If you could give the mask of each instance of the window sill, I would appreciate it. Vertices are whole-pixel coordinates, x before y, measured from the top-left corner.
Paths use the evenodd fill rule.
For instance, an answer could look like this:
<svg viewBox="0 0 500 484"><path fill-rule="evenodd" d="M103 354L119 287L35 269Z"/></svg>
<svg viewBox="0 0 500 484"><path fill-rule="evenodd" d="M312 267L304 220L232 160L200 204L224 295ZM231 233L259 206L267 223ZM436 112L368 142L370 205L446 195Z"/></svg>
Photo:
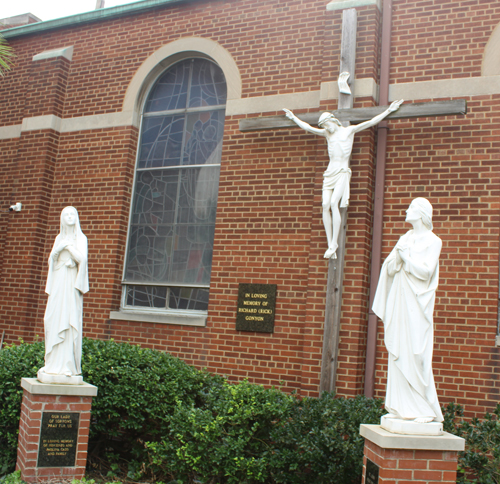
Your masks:
<svg viewBox="0 0 500 484"><path fill-rule="evenodd" d="M141 322L167 324L180 325L184 326L205 327L206 325L208 313L204 311L190 312L159 312L157 313L148 311L132 310L127 310L123 309L119 311L111 311L109 317L111 320L134 321Z"/></svg>

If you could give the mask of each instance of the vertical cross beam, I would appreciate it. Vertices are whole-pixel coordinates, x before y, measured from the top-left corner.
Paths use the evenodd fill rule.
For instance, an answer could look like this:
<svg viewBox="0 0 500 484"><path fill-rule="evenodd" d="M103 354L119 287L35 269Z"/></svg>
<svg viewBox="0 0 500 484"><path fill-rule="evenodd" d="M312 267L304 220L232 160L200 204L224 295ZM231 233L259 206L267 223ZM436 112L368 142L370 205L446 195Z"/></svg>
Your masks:
<svg viewBox="0 0 500 484"><path fill-rule="evenodd" d="M327 292L326 299L322 361L320 381L320 392L326 391L331 392L335 390L336 375L337 371L342 297L342 289L347 221L347 208L342 208L341 213L341 225L338 242L337 259L329 259L328 266ZM348 82L353 92L355 67L357 20L357 12L354 8L343 11L341 52L340 73L348 71L350 75ZM339 93L338 109L352 109L354 92L352 95ZM350 121L344 121L342 126L348 126Z"/></svg>

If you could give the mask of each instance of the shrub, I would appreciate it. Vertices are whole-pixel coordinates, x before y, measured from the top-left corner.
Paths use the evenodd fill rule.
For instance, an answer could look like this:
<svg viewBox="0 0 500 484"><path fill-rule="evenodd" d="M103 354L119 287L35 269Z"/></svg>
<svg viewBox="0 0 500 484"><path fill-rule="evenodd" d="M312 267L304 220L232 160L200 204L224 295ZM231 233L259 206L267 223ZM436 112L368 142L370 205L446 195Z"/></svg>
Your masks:
<svg viewBox="0 0 500 484"><path fill-rule="evenodd" d="M222 378L195 369L168 354L122 343L84 339L82 365L84 380L98 386L98 394L93 401L89 451L89 457L103 458L108 477L123 476L123 468L128 472L128 479L139 480L147 469L180 483L221 484L245 484L264 483L296 484L321 483L352 484L360 481L364 440L359 434L359 424L364 423L377 423L384 412L381 401L360 397L344 399L325 393L319 398L298 399L273 388L268 389L247 382L231 385ZM7 347L0 352L0 476L14 470L22 395L21 377L35 377L38 369L43 366L44 344L37 342ZM500 484L500 405L483 419L464 420L461 406L450 404L445 410L445 430L466 439L466 451L459 454L459 484Z"/></svg>
<svg viewBox="0 0 500 484"><path fill-rule="evenodd" d="M291 411L289 419L279 422L271 431L272 448L270 461L274 482L290 484L329 483L348 484L361 481L363 460L364 438L359 435L360 424L377 424L384 413L381 400L373 400L360 396L352 399L336 398L331 394L323 393L320 398L306 398L296 401Z"/></svg>
<svg viewBox="0 0 500 484"><path fill-rule="evenodd" d="M171 477L181 483L284 483L288 484L323 483L351 483L361 480L364 440L359 434L359 424L364 423L377 423L383 413L381 402L360 397L353 399L337 399L325 392L320 399L308 398L300 400L274 389L268 389L244 382L213 389L204 408L178 406L170 421L172 435L160 443L149 444L152 462L171 471Z"/></svg>
<svg viewBox="0 0 500 484"><path fill-rule="evenodd" d="M14 471L17 455L17 447L20 413L23 391L20 385L22 377L36 377L37 370L43 366L44 358L44 343L37 342L33 344L21 344L17 346L8 346L0 351L0 471L1 475Z"/></svg>
<svg viewBox="0 0 500 484"><path fill-rule="evenodd" d="M89 456L102 457L105 452L109 453L108 461L114 455L117 461L147 461L147 455L143 442L157 440L163 435L168 434L168 422L162 416L171 414L178 405L202 404L211 385L222 385L222 378L197 370L171 355L133 345L111 341L98 341L83 338L82 373L85 381L98 386L98 394L93 400L89 447ZM7 347L0 352L0 450L0 476L14 470L17 453L17 443L22 396L21 377L36 377L37 370L44 365L44 343L38 342Z"/></svg>
<svg viewBox="0 0 500 484"><path fill-rule="evenodd" d="M213 387L207 399L206 404L200 407L178 405L169 420L171 428L171 436L159 443L149 443L152 464L168 469L177 482L224 483L231 484L257 482L269 482L269 458L266 452L270 445L269 432L275 422L288 417L295 398L273 388L269 389L245 381L238 384L225 383L222 387Z"/></svg>
<svg viewBox="0 0 500 484"><path fill-rule="evenodd" d="M470 420L463 419L463 407L452 403L445 408L445 430L465 439L466 443L465 452L459 452L457 484L500 484L500 403L495 409L493 415L487 413L482 421L477 418Z"/></svg>
<svg viewBox="0 0 500 484"><path fill-rule="evenodd" d="M93 399L90 435L89 455L102 455L103 450L129 460L146 460L145 441L155 441L169 433L167 416L171 414L178 405L202 405L210 386L222 384L222 378L197 370L169 354L124 343L84 339L83 345L82 372L85 381L98 386L98 395Z"/></svg>
<svg viewBox="0 0 500 484"><path fill-rule="evenodd" d="M4 476L0 478L0 484L27 484L21 478L21 471L16 471L12 473Z"/></svg>

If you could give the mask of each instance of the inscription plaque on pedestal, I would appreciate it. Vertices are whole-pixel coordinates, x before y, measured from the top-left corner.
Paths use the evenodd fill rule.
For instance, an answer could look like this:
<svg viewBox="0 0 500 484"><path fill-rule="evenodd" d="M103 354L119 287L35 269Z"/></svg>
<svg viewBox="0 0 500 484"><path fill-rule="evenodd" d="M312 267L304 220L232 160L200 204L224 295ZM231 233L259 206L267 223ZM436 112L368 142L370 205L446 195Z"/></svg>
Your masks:
<svg viewBox="0 0 500 484"><path fill-rule="evenodd" d="M75 466L79 424L79 413L67 412L43 412L42 418L39 449L37 467L71 467Z"/></svg>
<svg viewBox="0 0 500 484"><path fill-rule="evenodd" d="M236 325L236 330L245 331L265 332L272 333L274 330L274 324L277 284L255 284L239 283Z"/></svg>
<svg viewBox="0 0 500 484"><path fill-rule="evenodd" d="M378 484L379 480L379 467L374 463L368 459L367 460L366 467L365 484Z"/></svg>

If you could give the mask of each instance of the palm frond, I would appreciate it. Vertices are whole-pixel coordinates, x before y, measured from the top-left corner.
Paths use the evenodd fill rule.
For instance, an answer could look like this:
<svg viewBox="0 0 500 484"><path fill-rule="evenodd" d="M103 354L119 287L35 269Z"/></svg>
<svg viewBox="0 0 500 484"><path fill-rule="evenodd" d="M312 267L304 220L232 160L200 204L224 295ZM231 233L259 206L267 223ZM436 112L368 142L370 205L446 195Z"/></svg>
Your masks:
<svg viewBox="0 0 500 484"><path fill-rule="evenodd" d="M8 44L0 33L0 76L4 76L6 71L10 70L12 66L15 55L14 49Z"/></svg>

